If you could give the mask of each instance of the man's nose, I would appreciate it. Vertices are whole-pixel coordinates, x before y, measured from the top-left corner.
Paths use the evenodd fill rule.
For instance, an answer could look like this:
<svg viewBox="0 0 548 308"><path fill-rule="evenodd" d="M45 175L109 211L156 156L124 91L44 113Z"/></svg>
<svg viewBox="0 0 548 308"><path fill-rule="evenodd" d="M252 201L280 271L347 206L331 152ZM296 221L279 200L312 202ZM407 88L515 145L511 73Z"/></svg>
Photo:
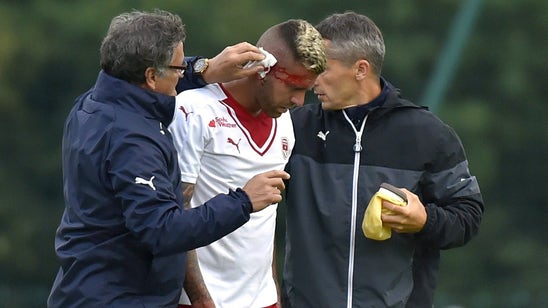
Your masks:
<svg viewBox="0 0 548 308"><path fill-rule="evenodd" d="M306 95L306 91L302 91L304 92L300 92L292 97L291 102L296 105L299 106L300 106L304 105L305 95Z"/></svg>

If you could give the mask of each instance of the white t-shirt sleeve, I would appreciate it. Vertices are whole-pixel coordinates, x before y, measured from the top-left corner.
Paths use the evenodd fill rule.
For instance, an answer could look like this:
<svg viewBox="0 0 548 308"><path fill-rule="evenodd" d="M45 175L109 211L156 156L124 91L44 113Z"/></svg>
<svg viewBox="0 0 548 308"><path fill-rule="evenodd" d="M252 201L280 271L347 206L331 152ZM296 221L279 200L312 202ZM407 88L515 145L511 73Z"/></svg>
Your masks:
<svg viewBox="0 0 548 308"><path fill-rule="evenodd" d="M208 134L207 126L203 124L203 116L199 110L199 101L186 91L179 94L176 98L176 108L173 121L169 127L169 129L172 134L175 148L178 154L178 162L181 173L181 181L184 182L195 184L201 167L201 158L203 154Z"/></svg>

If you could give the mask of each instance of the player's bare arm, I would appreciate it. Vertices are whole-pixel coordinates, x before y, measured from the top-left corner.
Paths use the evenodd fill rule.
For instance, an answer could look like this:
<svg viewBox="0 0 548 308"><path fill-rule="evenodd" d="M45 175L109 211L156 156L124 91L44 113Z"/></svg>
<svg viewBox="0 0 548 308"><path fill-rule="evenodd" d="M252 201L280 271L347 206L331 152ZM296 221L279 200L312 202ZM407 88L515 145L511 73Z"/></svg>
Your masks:
<svg viewBox="0 0 548 308"><path fill-rule="evenodd" d="M187 253L186 274L183 286L192 304L192 307L201 308L214 308L215 305L211 297L201 274L197 257L196 250L192 250Z"/></svg>
<svg viewBox="0 0 548 308"><path fill-rule="evenodd" d="M187 183L183 182L182 184L183 204L184 209L190 209L190 201L193 195L195 184Z"/></svg>
<svg viewBox="0 0 548 308"><path fill-rule="evenodd" d="M196 252L195 250L190 250L187 255L186 274L183 286L191 302L193 307L202 308L211 308L215 307L204 281L200 270ZM182 184L183 202L184 209L190 209L190 201L193 195L195 184L187 183L183 182Z"/></svg>
<svg viewBox="0 0 548 308"><path fill-rule="evenodd" d="M276 241L274 241L273 257L272 262L272 273L273 277L276 287L278 297L276 305L276 308L280 308L282 307L281 302L281 289L280 289L278 277L277 272L277 265L276 267L277 261L277 257Z"/></svg>

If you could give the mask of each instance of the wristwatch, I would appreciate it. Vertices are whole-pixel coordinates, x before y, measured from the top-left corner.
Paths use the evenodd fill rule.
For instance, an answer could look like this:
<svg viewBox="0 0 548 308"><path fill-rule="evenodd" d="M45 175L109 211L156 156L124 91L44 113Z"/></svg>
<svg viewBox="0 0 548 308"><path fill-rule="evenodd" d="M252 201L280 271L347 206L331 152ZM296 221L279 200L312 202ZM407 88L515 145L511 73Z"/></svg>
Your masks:
<svg viewBox="0 0 548 308"><path fill-rule="evenodd" d="M203 75L203 74L206 70L208 67L209 63L209 59L207 58L198 58L195 62L193 66L193 73Z"/></svg>

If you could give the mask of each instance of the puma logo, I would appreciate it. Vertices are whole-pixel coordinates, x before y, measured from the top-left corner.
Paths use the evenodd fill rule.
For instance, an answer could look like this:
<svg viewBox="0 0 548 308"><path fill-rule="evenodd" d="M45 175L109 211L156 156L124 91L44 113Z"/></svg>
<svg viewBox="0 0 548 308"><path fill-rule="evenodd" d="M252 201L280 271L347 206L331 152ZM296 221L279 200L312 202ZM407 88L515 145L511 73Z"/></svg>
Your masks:
<svg viewBox="0 0 548 308"><path fill-rule="evenodd" d="M138 184L143 184L147 185L154 190L156 190L155 186L154 186L153 182L152 182L155 177L156 176L153 176L149 179L151 180L146 180L140 177L136 177L135 179L135 183Z"/></svg>
<svg viewBox="0 0 548 308"><path fill-rule="evenodd" d="M228 143L233 145L237 148L238 152L239 153L240 153L239 146L239 144L241 140L241 137L236 144L236 141L235 143L233 139L229 137L227 140Z"/></svg>
<svg viewBox="0 0 548 308"><path fill-rule="evenodd" d="M185 114L185 120L187 119L189 114L193 113L193 111L189 112L187 112L185 108L183 107L185 106L181 106L179 109Z"/></svg>
<svg viewBox="0 0 548 308"><path fill-rule="evenodd" d="M324 141L326 141L326 138L329 133L329 131L328 131L324 133L323 131L319 131L317 135L317 137L318 137Z"/></svg>

